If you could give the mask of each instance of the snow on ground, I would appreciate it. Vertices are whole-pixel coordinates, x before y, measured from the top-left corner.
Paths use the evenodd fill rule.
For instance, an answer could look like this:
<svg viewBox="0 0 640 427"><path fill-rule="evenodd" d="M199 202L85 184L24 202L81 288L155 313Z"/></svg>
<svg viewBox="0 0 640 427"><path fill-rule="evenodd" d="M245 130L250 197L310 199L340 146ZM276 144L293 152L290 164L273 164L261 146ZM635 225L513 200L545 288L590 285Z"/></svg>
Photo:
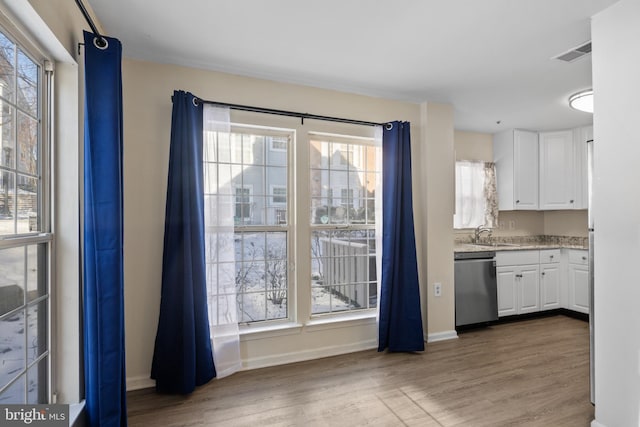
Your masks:
<svg viewBox="0 0 640 427"><path fill-rule="evenodd" d="M7 317L0 321L0 387L7 384L25 369L25 363L33 360L34 350L37 354L37 346L33 349L29 348L25 353L25 332L24 309ZM24 403L25 393L25 374L10 387L0 394L0 404ZM37 307L33 307L27 316L28 320L28 330L32 340L37 341L36 329L37 325ZM38 389L37 384L37 375L28 379L28 402L37 402ZM30 351L32 353L28 361L24 361ZM36 372L36 369L30 369L29 373Z"/></svg>

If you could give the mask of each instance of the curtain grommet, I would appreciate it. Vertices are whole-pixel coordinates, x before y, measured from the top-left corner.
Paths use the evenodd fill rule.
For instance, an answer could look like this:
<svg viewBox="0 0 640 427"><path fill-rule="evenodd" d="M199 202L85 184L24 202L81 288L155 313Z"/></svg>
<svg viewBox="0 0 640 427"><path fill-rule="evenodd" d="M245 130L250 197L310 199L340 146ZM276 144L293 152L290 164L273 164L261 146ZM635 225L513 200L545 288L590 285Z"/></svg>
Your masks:
<svg viewBox="0 0 640 427"><path fill-rule="evenodd" d="M94 37L93 39L93 43L95 47L101 50L105 50L108 48L109 44L105 37Z"/></svg>
<svg viewBox="0 0 640 427"><path fill-rule="evenodd" d="M194 97L192 98L192 102L194 106L194 107L198 107L198 98Z"/></svg>
<svg viewBox="0 0 640 427"><path fill-rule="evenodd" d="M388 131L393 129L393 123L386 123L385 125L385 129L388 130Z"/></svg>

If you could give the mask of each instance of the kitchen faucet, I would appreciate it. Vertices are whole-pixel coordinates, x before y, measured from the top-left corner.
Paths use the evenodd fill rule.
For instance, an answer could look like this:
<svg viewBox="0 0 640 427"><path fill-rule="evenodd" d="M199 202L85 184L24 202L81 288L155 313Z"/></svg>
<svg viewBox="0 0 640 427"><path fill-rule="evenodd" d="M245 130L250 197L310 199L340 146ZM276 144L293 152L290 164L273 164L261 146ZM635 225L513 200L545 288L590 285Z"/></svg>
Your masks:
<svg viewBox="0 0 640 427"><path fill-rule="evenodd" d="M487 233L488 238L490 238L492 234L492 229L490 228L485 227L481 225L475 228L473 243L479 243L481 234L485 232Z"/></svg>

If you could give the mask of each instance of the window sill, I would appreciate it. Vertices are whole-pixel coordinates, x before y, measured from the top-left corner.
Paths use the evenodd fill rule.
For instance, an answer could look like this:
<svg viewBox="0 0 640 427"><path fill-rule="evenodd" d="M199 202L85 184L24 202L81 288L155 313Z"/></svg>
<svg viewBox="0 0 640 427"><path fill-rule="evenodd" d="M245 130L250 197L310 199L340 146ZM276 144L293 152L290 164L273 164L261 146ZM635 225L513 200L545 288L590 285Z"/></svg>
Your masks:
<svg viewBox="0 0 640 427"><path fill-rule="evenodd" d="M81 402L69 405L69 427L83 426L85 424L84 421L83 416L85 408L85 400L82 400Z"/></svg>
<svg viewBox="0 0 640 427"><path fill-rule="evenodd" d="M269 325L246 325L240 327L240 342L300 334L303 330L307 332L315 332L341 328L372 325L376 324L376 312L369 312L367 313L354 313L317 317L310 320L305 324L294 322L281 323Z"/></svg>
<svg viewBox="0 0 640 427"><path fill-rule="evenodd" d="M314 318L305 324L305 330L311 332L327 330L339 328L368 325L372 324L375 325L376 321L376 312L368 312L366 313L353 313Z"/></svg>

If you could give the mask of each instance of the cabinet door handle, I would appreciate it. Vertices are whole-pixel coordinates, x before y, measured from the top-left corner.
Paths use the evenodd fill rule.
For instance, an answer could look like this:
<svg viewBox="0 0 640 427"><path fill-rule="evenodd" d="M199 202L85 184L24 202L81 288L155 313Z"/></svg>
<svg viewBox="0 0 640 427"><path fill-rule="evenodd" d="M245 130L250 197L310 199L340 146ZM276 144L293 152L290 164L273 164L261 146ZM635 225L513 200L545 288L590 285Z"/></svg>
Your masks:
<svg viewBox="0 0 640 427"><path fill-rule="evenodd" d="M544 276L545 274L545 272L542 272L541 275Z"/></svg>
<svg viewBox="0 0 640 427"><path fill-rule="evenodd" d="M570 203L573 204L574 202L573 198L571 201L570 199Z"/></svg>
<svg viewBox="0 0 640 427"><path fill-rule="evenodd" d="M516 200L517 205L519 202L520 204L520 200Z"/></svg>
<svg viewBox="0 0 640 427"><path fill-rule="evenodd" d="M550 255L550 259L553 259L554 257L554 255Z"/></svg>
<svg viewBox="0 0 640 427"><path fill-rule="evenodd" d="M587 260L587 257L586 256L582 256L582 260Z"/></svg>

